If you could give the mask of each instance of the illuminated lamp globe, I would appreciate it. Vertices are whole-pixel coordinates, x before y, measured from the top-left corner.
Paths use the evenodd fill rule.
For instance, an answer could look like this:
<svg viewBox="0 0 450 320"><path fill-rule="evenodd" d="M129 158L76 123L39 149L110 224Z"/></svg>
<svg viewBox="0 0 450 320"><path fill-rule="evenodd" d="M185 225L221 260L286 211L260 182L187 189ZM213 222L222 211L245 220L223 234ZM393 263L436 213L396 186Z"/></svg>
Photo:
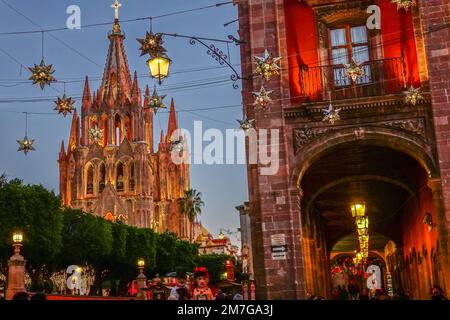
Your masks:
<svg viewBox="0 0 450 320"><path fill-rule="evenodd" d="M159 81L159 84L161 84L162 80L168 77L169 73L169 69L172 62L171 60L166 54L162 53L158 53L154 56L151 56L147 63L150 70L151 76Z"/></svg>
<svg viewBox="0 0 450 320"><path fill-rule="evenodd" d="M359 217L364 217L365 215L365 204L356 203L351 206L352 218Z"/></svg>
<svg viewBox="0 0 450 320"><path fill-rule="evenodd" d="M13 240L14 244L21 244L23 241L23 232L19 231L15 231L13 234Z"/></svg>
<svg viewBox="0 0 450 320"><path fill-rule="evenodd" d="M138 267L140 268L144 268L145 266L145 260L143 259L139 259L137 263Z"/></svg>

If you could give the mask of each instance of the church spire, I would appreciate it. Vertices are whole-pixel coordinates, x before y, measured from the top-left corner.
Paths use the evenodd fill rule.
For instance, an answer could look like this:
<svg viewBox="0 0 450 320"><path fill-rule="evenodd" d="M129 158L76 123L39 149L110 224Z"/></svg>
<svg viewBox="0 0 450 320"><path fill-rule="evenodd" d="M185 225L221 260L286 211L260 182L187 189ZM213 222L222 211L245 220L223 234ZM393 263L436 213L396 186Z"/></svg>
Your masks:
<svg viewBox="0 0 450 320"><path fill-rule="evenodd" d="M83 96L82 101L82 106L83 108L90 109L92 105L91 101L91 97L89 81L87 75L86 77Z"/></svg>
<svg viewBox="0 0 450 320"><path fill-rule="evenodd" d="M167 136L167 140L170 141L170 139L173 133L176 129L178 129L177 119L177 115L176 115L174 99L172 97L171 103L169 116L168 125Z"/></svg>

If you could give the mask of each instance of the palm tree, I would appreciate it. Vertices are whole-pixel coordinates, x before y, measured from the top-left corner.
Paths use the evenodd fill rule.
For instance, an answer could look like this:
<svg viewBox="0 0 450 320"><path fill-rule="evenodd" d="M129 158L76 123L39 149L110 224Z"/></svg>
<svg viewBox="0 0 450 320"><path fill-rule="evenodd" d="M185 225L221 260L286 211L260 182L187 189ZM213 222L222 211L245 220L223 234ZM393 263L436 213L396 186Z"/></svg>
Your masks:
<svg viewBox="0 0 450 320"><path fill-rule="evenodd" d="M203 194L194 189L184 190L184 197L179 200L181 212L186 215L191 223L191 228L190 237L191 243L193 240L193 223L197 217L201 214L204 203L201 198Z"/></svg>

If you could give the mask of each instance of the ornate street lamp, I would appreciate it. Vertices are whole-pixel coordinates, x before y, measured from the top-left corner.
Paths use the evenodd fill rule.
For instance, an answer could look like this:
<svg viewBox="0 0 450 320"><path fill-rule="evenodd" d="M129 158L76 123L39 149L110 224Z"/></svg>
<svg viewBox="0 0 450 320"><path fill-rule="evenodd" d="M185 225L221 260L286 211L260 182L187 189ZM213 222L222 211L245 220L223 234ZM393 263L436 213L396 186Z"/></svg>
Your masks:
<svg viewBox="0 0 450 320"><path fill-rule="evenodd" d="M146 288L146 277L144 274L145 260L141 258L137 260L137 265L139 270L139 274L137 277L137 290L138 290L136 298L140 300L147 300L147 296L143 289Z"/></svg>
<svg viewBox="0 0 450 320"><path fill-rule="evenodd" d="M13 240L14 246L17 246L18 244L20 247L23 241L23 232L21 231L15 231L13 234Z"/></svg>
<svg viewBox="0 0 450 320"><path fill-rule="evenodd" d="M364 217L365 215L365 204L357 203L356 203L351 206L352 218L360 217Z"/></svg>
<svg viewBox="0 0 450 320"><path fill-rule="evenodd" d="M169 74L169 69L172 62L170 58L163 52L158 52L154 55L151 55L147 62L152 77L158 80L159 84L161 85L163 79L167 78Z"/></svg>
<svg viewBox="0 0 450 320"><path fill-rule="evenodd" d="M8 264L9 269L8 274L8 285L6 295L6 299L8 300L12 299L16 292L26 292L25 283L25 270L26 262L24 258L20 253L24 236L22 231L17 230L13 232L13 236L12 236L14 251L14 255L9 259Z"/></svg>

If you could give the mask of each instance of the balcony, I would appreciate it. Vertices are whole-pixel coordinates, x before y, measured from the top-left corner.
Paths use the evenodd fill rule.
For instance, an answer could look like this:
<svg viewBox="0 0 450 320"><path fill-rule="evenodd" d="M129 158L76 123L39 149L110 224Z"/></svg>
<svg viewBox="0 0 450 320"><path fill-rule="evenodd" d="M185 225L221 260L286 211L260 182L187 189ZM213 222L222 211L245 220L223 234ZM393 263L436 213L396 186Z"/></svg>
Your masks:
<svg viewBox="0 0 450 320"><path fill-rule="evenodd" d="M322 102L331 99L332 101L367 97L374 97L400 93L406 88L405 70L405 66L402 58L387 59L370 61L360 64L365 73L354 81L346 74L346 68L342 65L334 65L311 67L306 66L301 69L300 74L300 82L302 94L306 103Z"/></svg>

